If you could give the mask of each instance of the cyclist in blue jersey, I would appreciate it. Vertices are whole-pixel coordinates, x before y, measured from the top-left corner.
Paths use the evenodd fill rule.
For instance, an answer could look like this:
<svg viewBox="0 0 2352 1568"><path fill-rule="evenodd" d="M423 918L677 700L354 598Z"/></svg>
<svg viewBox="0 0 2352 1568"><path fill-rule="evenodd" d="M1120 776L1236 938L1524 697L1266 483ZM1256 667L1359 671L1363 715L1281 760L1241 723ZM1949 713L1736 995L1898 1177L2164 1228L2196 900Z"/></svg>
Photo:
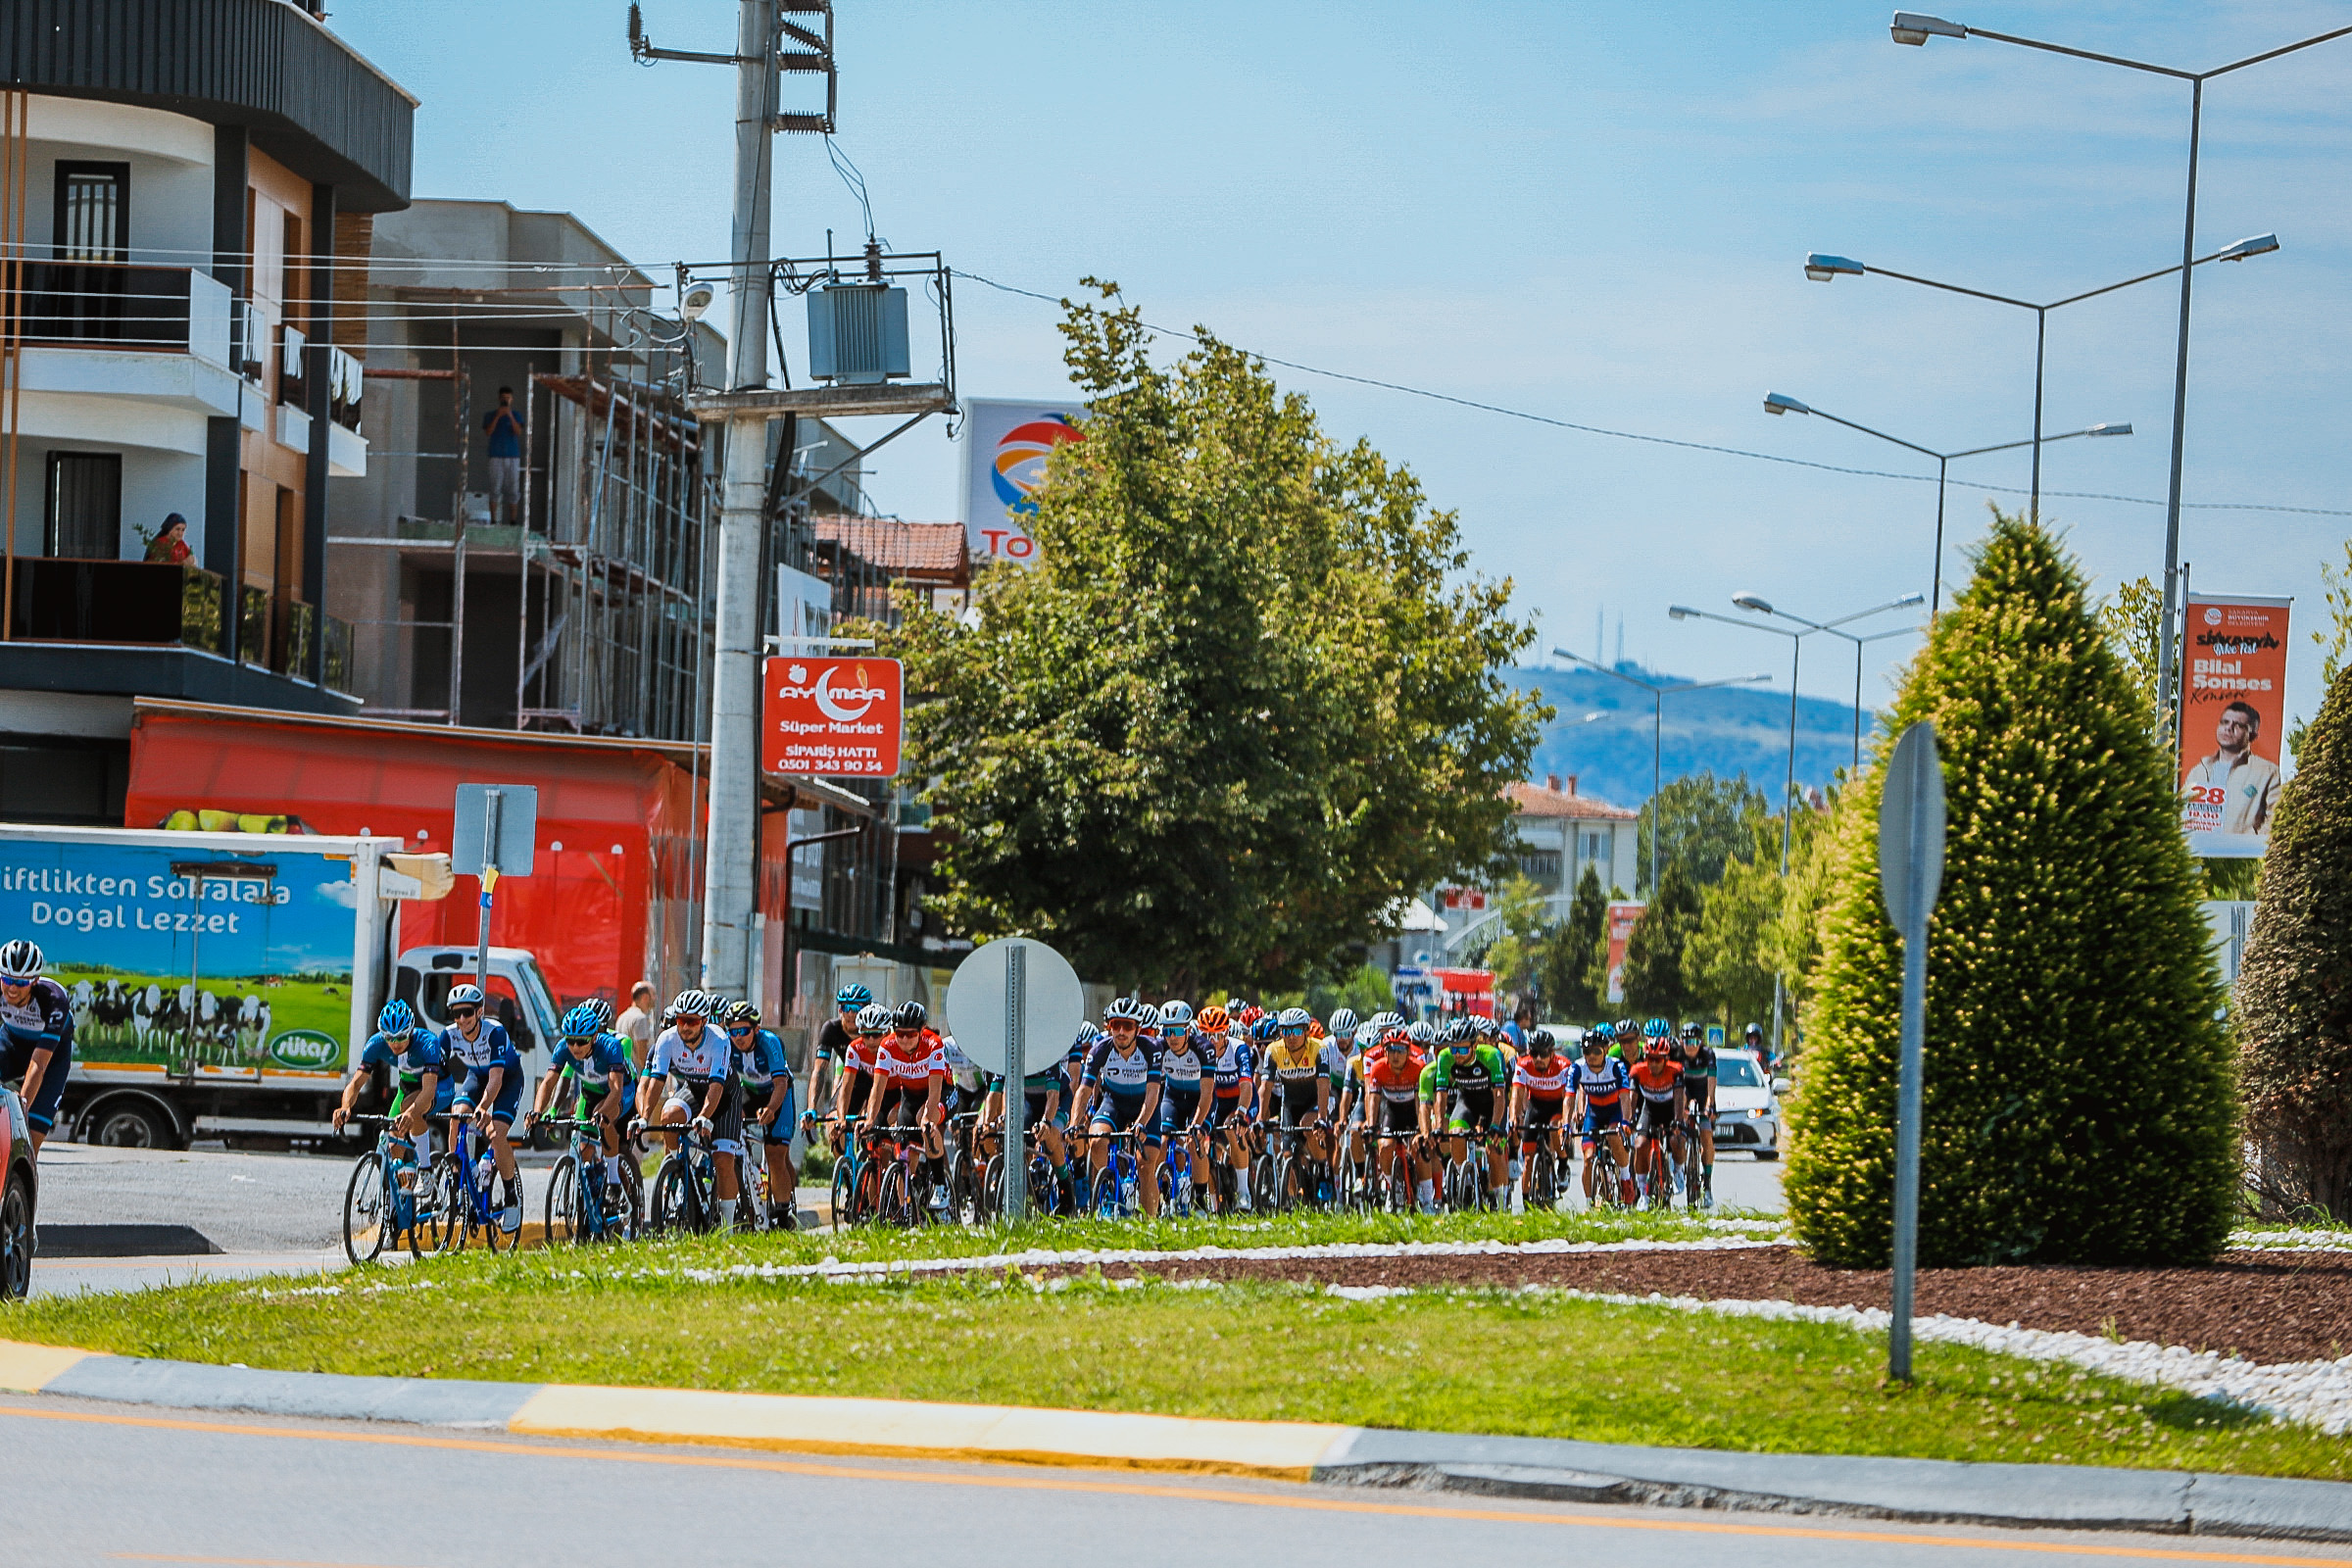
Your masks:
<svg viewBox="0 0 2352 1568"><path fill-rule="evenodd" d="M444 1005L452 1023L440 1041L454 1072L465 1073L451 1107L454 1113L472 1117L477 1130L488 1138L503 1184L499 1225L512 1235L519 1231L521 1212L519 1176L509 1132L519 1112L524 1084L520 1057L502 1022L486 1016L486 998L478 985L461 984L452 988Z"/></svg>
<svg viewBox="0 0 2352 1568"><path fill-rule="evenodd" d="M1173 1000L1160 1007L1162 1095L1158 1122L1163 1140L1184 1140L1188 1145L1195 1187L1205 1188L1210 1175L1204 1132L1214 1096L1202 1092L1213 1084L1213 1047L1194 1028L1195 1018L1189 1004Z"/></svg>
<svg viewBox="0 0 2352 1568"><path fill-rule="evenodd" d="M56 1120L71 1067L74 1031L71 999L61 986L41 974L45 959L39 946L21 938L0 946L0 1080L18 1081L35 1157Z"/></svg>
<svg viewBox="0 0 2352 1568"><path fill-rule="evenodd" d="M633 1100L636 1076L626 1037L610 1032L607 1021L593 1004L583 1003L566 1011L559 1026L561 1037L523 1123L526 1136L531 1123L547 1113L567 1079L577 1084L577 1115L602 1120L606 1180L619 1182L620 1129Z"/></svg>
<svg viewBox="0 0 2352 1568"><path fill-rule="evenodd" d="M748 1001L739 1001L727 1008L722 1022L735 1052L745 1114L744 1136L760 1138L764 1146L767 1213L771 1227L790 1231L797 1226L797 1186L789 1151L797 1122L796 1084L781 1036L762 1027L760 1009Z"/></svg>
<svg viewBox="0 0 2352 1568"><path fill-rule="evenodd" d="M736 1080L733 1048L721 1032L708 1021L724 1006L723 999L691 988L677 995L671 1005L672 1024L659 1035L638 1093L639 1115L671 1151L676 1148L678 1131L689 1124L710 1137L713 1154L715 1195L722 1219L731 1222L739 1192L734 1155L739 1153L740 1106L731 1089Z"/></svg>
<svg viewBox="0 0 2352 1568"><path fill-rule="evenodd" d="M1250 1152L1248 1131L1257 1060L1248 1030L1223 1006L1211 1005L1203 1008L1195 1020L1211 1060L1210 1109L1206 1121L1213 1133L1221 1133L1222 1157L1234 1176L1236 1208L1247 1209L1250 1206L1249 1172Z"/></svg>
<svg viewBox="0 0 2352 1568"><path fill-rule="evenodd" d="M406 1168L399 1173L402 1186L416 1197L420 1214L429 1212L431 1194L416 1181L416 1172L425 1161L418 1157L419 1146L430 1154L428 1112L448 1112L456 1090L448 1061L435 1032L418 1024L409 1004L395 998L378 1012L377 1031L367 1040L346 1082L340 1102L330 1115L330 1126L339 1131L353 1115L358 1096L376 1068L386 1070L389 1080L387 1111L395 1146L406 1154Z"/></svg>
<svg viewBox="0 0 2352 1568"><path fill-rule="evenodd" d="M1580 1057L1570 1074L1567 1087L1573 1098L1572 1117L1580 1127L1585 1165L1583 1178L1588 1206L1592 1202L1595 1175L1592 1157L1597 1142L1605 1140L1621 1177L1620 1201L1631 1203L1635 1188L1626 1159L1623 1131L1634 1087L1624 1061L1607 1054L1615 1041L1613 1027L1604 1021L1587 1032L1581 1044Z"/></svg>
<svg viewBox="0 0 2352 1568"><path fill-rule="evenodd" d="M1124 998L1112 1002L1103 1014L1104 1037L1091 1050L1082 1068L1071 1127L1088 1129L1090 1173L1099 1174L1107 1160L1105 1135L1116 1132L1140 1133L1141 1191L1146 1214L1156 1216L1158 1209L1157 1175L1161 1154L1157 1118L1164 1086L1158 1054L1141 1036L1146 1013L1140 1001Z"/></svg>

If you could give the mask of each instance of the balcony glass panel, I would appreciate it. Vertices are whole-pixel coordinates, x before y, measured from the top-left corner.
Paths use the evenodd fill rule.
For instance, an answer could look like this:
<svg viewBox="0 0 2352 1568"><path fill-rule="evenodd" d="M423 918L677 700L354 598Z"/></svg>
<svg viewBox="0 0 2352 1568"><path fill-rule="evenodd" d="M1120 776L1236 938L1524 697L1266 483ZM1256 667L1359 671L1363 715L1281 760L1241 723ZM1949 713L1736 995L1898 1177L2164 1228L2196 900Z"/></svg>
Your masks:
<svg viewBox="0 0 2352 1568"><path fill-rule="evenodd" d="M59 641L174 645L216 651L220 646L221 583L219 575L191 565L20 556L15 562L14 606L9 636L16 641Z"/></svg>

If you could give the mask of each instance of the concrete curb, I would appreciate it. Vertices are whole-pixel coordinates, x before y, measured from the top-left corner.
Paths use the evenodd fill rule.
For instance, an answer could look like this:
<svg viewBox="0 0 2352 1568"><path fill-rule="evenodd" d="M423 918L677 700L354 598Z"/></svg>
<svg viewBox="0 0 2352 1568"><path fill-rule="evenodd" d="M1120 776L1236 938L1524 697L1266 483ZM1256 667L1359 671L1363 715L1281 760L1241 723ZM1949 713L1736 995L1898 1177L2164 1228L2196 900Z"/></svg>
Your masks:
<svg viewBox="0 0 2352 1568"><path fill-rule="evenodd" d="M575 1438L721 1445L775 1450L1233 1474L1363 1487L1401 1487L1559 1501L1742 1509L1940 1523L2352 1542L2352 1484L2184 1472L1659 1448L1571 1441L1407 1432L1305 1423L1252 1422L1034 1408L670 1390L300 1373L139 1358L0 1340L0 1390L158 1406L403 1423Z"/></svg>

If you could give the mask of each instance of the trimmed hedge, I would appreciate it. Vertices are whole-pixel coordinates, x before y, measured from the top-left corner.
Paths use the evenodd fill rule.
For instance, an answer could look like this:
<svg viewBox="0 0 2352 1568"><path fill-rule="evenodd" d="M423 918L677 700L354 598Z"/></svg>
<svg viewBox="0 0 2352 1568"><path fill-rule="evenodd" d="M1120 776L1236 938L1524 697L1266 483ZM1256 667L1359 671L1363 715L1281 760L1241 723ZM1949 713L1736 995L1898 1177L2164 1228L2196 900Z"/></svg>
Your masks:
<svg viewBox="0 0 2352 1568"><path fill-rule="evenodd" d="M1948 800L1946 860L1929 955L1919 1261L1931 1265L2046 1262L2162 1263L2208 1259L2227 1239L2236 1193L2235 1091L2195 869L2179 830L2172 769L2091 611L2080 571L2039 525L1996 513L1971 583L1942 617L1907 676L1878 760L1912 722L1936 722ZM1902 951L1880 897L1876 832L1883 767L1872 767L1841 826L1801 1091L1794 1101L1787 1194L1797 1239L1816 1258L1841 1267L1884 1267L1889 1251Z"/></svg>
<svg viewBox="0 0 2352 1568"><path fill-rule="evenodd" d="M2279 798L2260 877L2258 909L2238 975L2235 1023L2249 1136L2259 1152L2259 1177L2265 1200L2280 1209L2319 1207L2337 1220L2352 1219L2352 668L2333 679L2319 712L2306 729L2296 759L2299 769Z"/></svg>

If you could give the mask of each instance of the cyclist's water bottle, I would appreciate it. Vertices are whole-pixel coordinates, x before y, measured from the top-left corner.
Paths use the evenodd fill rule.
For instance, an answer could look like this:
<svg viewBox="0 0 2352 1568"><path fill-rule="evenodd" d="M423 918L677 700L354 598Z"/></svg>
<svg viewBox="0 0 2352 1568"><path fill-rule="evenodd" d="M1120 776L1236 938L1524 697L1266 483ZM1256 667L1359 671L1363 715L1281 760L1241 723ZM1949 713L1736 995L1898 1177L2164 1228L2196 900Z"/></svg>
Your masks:
<svg viewBox="0 0 2352 1568"><path fill-rule="evenodd" d="M474 1181L479 1189L486 1191L490 1188L496 1169L494 1155L486 1151L478 1158L474 1167Z"/></svg>

